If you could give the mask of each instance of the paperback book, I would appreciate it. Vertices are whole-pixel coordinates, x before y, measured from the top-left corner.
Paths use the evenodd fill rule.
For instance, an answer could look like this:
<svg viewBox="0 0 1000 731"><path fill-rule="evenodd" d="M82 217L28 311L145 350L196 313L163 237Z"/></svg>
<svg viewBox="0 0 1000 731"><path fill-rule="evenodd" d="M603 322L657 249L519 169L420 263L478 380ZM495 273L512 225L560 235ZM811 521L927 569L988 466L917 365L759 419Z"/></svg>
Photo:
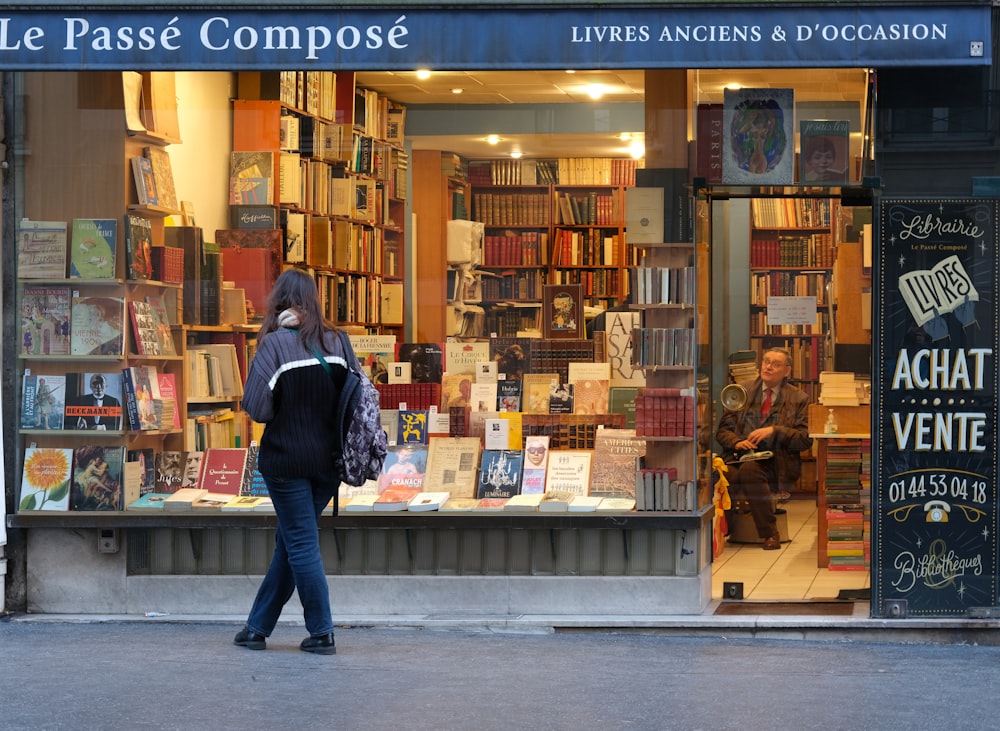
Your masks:
<svg viewBox="0 0 1000 731"><path fill-rule="evenodd" d="M129 300L128 304L136 354L148 356L155 356L162 355L156 323L153 317L151 307L147 302L138 300Z"/></svg>
<svg viewBox="0 0 1000 731"><path fill-rule="evenodd" d="M70 341L72 355L108 355L120 357L124 355L124 341L125 301L124 297L104 296L81 296L74 292L71 307Z"/></svg>
<svg viewBox="0 0 1000 731"><path fill-rule="evenodd" d="M92 279L110 279L115 277L115 261L117 245L117 219L76 218L72 222L69 261L70 265L69 274L71 278Z"/></svg>
<svg viewBox="0 0 1000 731"><path fill-rule="evenodd" d="M546 435L527 435L524 442L524 450L525 458L523 466L520 493L525 494L539 494L544 493L547 462L548 462L550 437Z"/></svg>
<svg viewBox="0 0 1000 731"><path fill-rule="evenodd" d="M523 463L523 453L519 450L510 450L506 449L498 450L486 449L483 453L479 480L476 497L480 499L489 498L509 498L518 493L521 482L521 474Z"/></svg>
<svg viewBox="0 0 1000 731"><path fill-rule="evenodd" d="M26 370L23 377L21 412L21 428L39 430L59 430L63 428L63 423L66 394L66 376L49 374L35 375Z"/></svg>
<svg viewBox="0 0 1000 731"><path fill-rule="evenodd" d="M65 221L35 221L23 218L18 227L17 255L18 259L17 276L21 279L59 279L66 276L67 249L67 225Z"/></svg>
<svg viewBox="0 0 1000 731"><path fill-rule="evenodd" d="M434 437L429 440L427 461L425 475L425 483L437 489L446 491L455 497L475 497L478 478L481 449L481 440L476 437Z"/></svg>
<svg viewBox="0 0 1000 731"><path fill-rule="evenodd" d="M155 493L172 493L179 489L183 480L184 468L184 452L177 450L158 451L155 455Z"/></svg>
<svg viewBox="0 0 1000 731"><path fill-rule="evenodd" d="M420 444L401 444L388 447L388 453L383 466L379 481L379 488L380 492L390 488L414 488L421 491L423 485L426 469L428 446Z"/></svg>
<svg viewBox="0 0 1000 731"><path fill-rule="evenodd" d="M25 449L21 487L18 507L19 511L39 510L64 511L69 509L69 497L73 450L68 448L55 448L30 446Z"/></svg>
<svg viewBox="0 0 1000 731"><path fill-rule="evenodd" d="M148 158L141 156L131 158L131 163L138 204L144 206L156 206L160 205L156 183L151 162Z"/></svg>
<svg viewBox="0 0 1000 731"><path fill-rule="evenodd" d="M122 401L123 393L121 372L73 372L66 375L66 401L63 426L68 430L119 431L122 427Z"/></svg>
<svg viewBox="0 0 1000 731"><path fill-rule="evenodd" d="M124 221L126 252L126 278L132 280L143 280L152 278L152 222L145 217L134 215L125 215Z"/></svg>
<svg viewBox="0 0 1000 731"><path fill-rule="evenodd" d="M21 352L26 356L49 355L64 355L70 352L71 303L69 287L57 287L25 285L22 290L21 297L20 340Z"/></svg>
<svg viewBox="0 0 1000 731"><path fill-rule="evenodd" d="M120 446L96 445L88 445L75 448L70 503L71 511L112 511L123 509L123 471L125 448Z"/></svg>

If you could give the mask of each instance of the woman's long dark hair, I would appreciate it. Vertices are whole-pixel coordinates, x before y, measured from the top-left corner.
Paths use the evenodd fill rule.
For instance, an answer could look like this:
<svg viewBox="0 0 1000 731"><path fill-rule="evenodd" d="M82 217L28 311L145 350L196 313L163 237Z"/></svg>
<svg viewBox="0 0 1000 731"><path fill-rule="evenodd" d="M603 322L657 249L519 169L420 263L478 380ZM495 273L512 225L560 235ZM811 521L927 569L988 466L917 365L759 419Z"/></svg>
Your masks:
<svg viewBox="0 0 1000 731"><path fill-rule="evenodd" d="M336 330L335 325L324 317L320 308L317 286L312 276L300 269L286 269L277 279L268 297L267 308L260 331L260 339L280 328L279 316L284 310L292 309L297 313L299 321L298 332L300 341L307 346L311 344L328 353L323 336L325 330Z"/></svg>

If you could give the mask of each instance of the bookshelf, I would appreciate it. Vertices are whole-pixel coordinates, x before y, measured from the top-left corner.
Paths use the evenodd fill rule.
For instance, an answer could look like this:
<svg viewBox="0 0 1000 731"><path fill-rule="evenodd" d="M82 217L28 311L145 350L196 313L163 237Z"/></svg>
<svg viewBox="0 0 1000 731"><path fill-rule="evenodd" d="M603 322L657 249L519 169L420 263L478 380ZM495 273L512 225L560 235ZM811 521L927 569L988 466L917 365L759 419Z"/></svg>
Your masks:
<svg viewBox="0 0 1000 731"><path fill-rule="evenodd" d="M233 105L233 144L234 174L244 156L259 152L266 153L273 173L265 207L273 210L272 227L281 230L277 265L271 273L275 278L283 265L306 266L315 275L327 316L342 324L362 327L374 334L402 334L403 325L403 294L408 158L403 146L405 110L379 94L356 86L353 72L277 72L241 72L238 76L238 96ZM233 229L243 228L239 211L258 202L231 198Z"/></svg>
<svg viewBox="0 0 1000 731"><path fill-rule="evenodd" d="M473 161L470 168L473 219L484 224L483 260L480 267L487 333L513 337L517 330L538 329L538 310L544 284L582 284L585 305L604 308L614 305L627 293L623 207L625 184L559 184L560 175L569 175L573 160L502 161ZM611 176L609 166L605 175L578 173L576 180L602 180Z"/></svg>
<svg viewBox="0 0 1000 731"><path fill-rule="evenodd" d="M750 316L749 331L750 347L760 355L768 347L786 347L792 355L793 381L815 400L818 395L818 378L830 355L832 323L831 285L837 254L835 231L838 205L832 198L753 198L751 202L750 271Z"/></svg>
<svg viewBox="0 0 1000 731"><path fill-rule="evenodd" d="M707 317L708 287L708 248L706 244L677 243L632 243L639 265L630 271L634 300L631 308L641 312L641 327L633 336L632 364L644 371L646 386L639 389L636 401L636 435L646 440L646 452L637 475L637 510L664 510L666 499L649 486L649 477L655 479L662 475L665 483L675 482L687 495L677 511L698 514L711 502L708 453L699 445L697 427L707 417L699 412L700 406L708 400L700 391L697 375L704 348L703 335L708 329L697 319ZM640 502L639 494L640 478L646 489Z"/></svg>
<svg viewBox="0 0 1000 731"><path fill-rule="evenodd" d="M133 304L158 300L175 313L182 299L183 283L149 278L162 272L147 268L164 245L165 217L178 214L176 196L161 196L157 203L139 203L131 159L165 153L170 145L179 144L172 72L127 74L142 97L126 100L129 79L120 72L48 73L25 74L25 94L33 117L42 121L29 128L34 151L25 161L23 216L31 220L62 221L67 223L66 260L59 277L33 278L29 269L18 270L19 332L18 375L22 384L30 377L63 377L63 411L39 423L25 417L33 405L21 398L18 410L20 477L28 447L51 447L78 455L100 447L111 465L115 452L121 457L147 449L183 449L183 436L166 409L158 414L155 428L130 429L123 370L143 368L160 376L168 375L176 392L183 392L183 344L169 324L157 332L171 347L141 347L132 324ZM101 278L69 276L74 258L73 221L80 218L113 220L115 226L113 255L113 267ZM123 465L112 465L108 474L119 472L104 485L120 490L120 496L98 504L84 500L82 511L120 509L130 498ZM66 293L65 308L51 300L46 311L38 310L28 316L39 289ZM129 254L130 227L125 215L136 217L146 242L142 254ZM90 327L103 344L92 350L77 337ZM48 332L39 348L27 348L26 331ZM100 170L101 179L114 184L85 184L77 175ZM45 329L54 316L69 318L65 331ZM95 374L104 377L102 406L96 408ZM183 417L184 399L173 397L173 410ZM57 343L56 335L69 341L69 349ZM158 407L172 400L164 392ZM67 174L67 161L72 161L74 174ZM121 416L111 414L119 406Z"/></svg>

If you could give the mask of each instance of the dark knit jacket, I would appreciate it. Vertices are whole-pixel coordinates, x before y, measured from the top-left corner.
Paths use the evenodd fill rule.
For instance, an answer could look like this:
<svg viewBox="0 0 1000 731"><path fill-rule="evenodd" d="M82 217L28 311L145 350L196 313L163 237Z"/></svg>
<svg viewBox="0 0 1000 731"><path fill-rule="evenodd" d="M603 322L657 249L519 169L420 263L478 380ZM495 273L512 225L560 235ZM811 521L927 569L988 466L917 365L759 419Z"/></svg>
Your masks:
<svg viewBox="0 0 1000 731"><path fill-rule="evenodd" d="M334 466L331 453L336 435L334 424L335 407L346 372L344 354L336 335L330 331L325 334L328 353L316 348L333 368L333 379L309 349L301 344L297 330L280 328L262 338L251 364L242 401L243 408L254 420L265 425L258 456L258 466L262 475L274 477L309 477L332 470Z"/></svg>

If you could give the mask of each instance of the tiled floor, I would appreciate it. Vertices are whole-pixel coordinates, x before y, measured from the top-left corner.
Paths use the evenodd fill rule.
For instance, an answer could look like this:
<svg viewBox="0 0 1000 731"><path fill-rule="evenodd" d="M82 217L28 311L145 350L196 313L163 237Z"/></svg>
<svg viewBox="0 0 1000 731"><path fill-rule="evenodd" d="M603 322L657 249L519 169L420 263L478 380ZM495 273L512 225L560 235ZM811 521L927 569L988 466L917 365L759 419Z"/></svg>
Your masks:
<svg viewBox="0 0 1000 731"><path fill-rule="evenodd" d="M869 571L833 571L817 568L817 509L814 499L792 499L784 506L788 516L788 531L791 541L783 543L780 550L764 551L759 544L740 544L728 543L721 555L713 561L713 599L723 599L723 582L742 582L744 586L744 598L754 600L797 600L827 598L836 598L841 590L869 587Z"/></svg>

